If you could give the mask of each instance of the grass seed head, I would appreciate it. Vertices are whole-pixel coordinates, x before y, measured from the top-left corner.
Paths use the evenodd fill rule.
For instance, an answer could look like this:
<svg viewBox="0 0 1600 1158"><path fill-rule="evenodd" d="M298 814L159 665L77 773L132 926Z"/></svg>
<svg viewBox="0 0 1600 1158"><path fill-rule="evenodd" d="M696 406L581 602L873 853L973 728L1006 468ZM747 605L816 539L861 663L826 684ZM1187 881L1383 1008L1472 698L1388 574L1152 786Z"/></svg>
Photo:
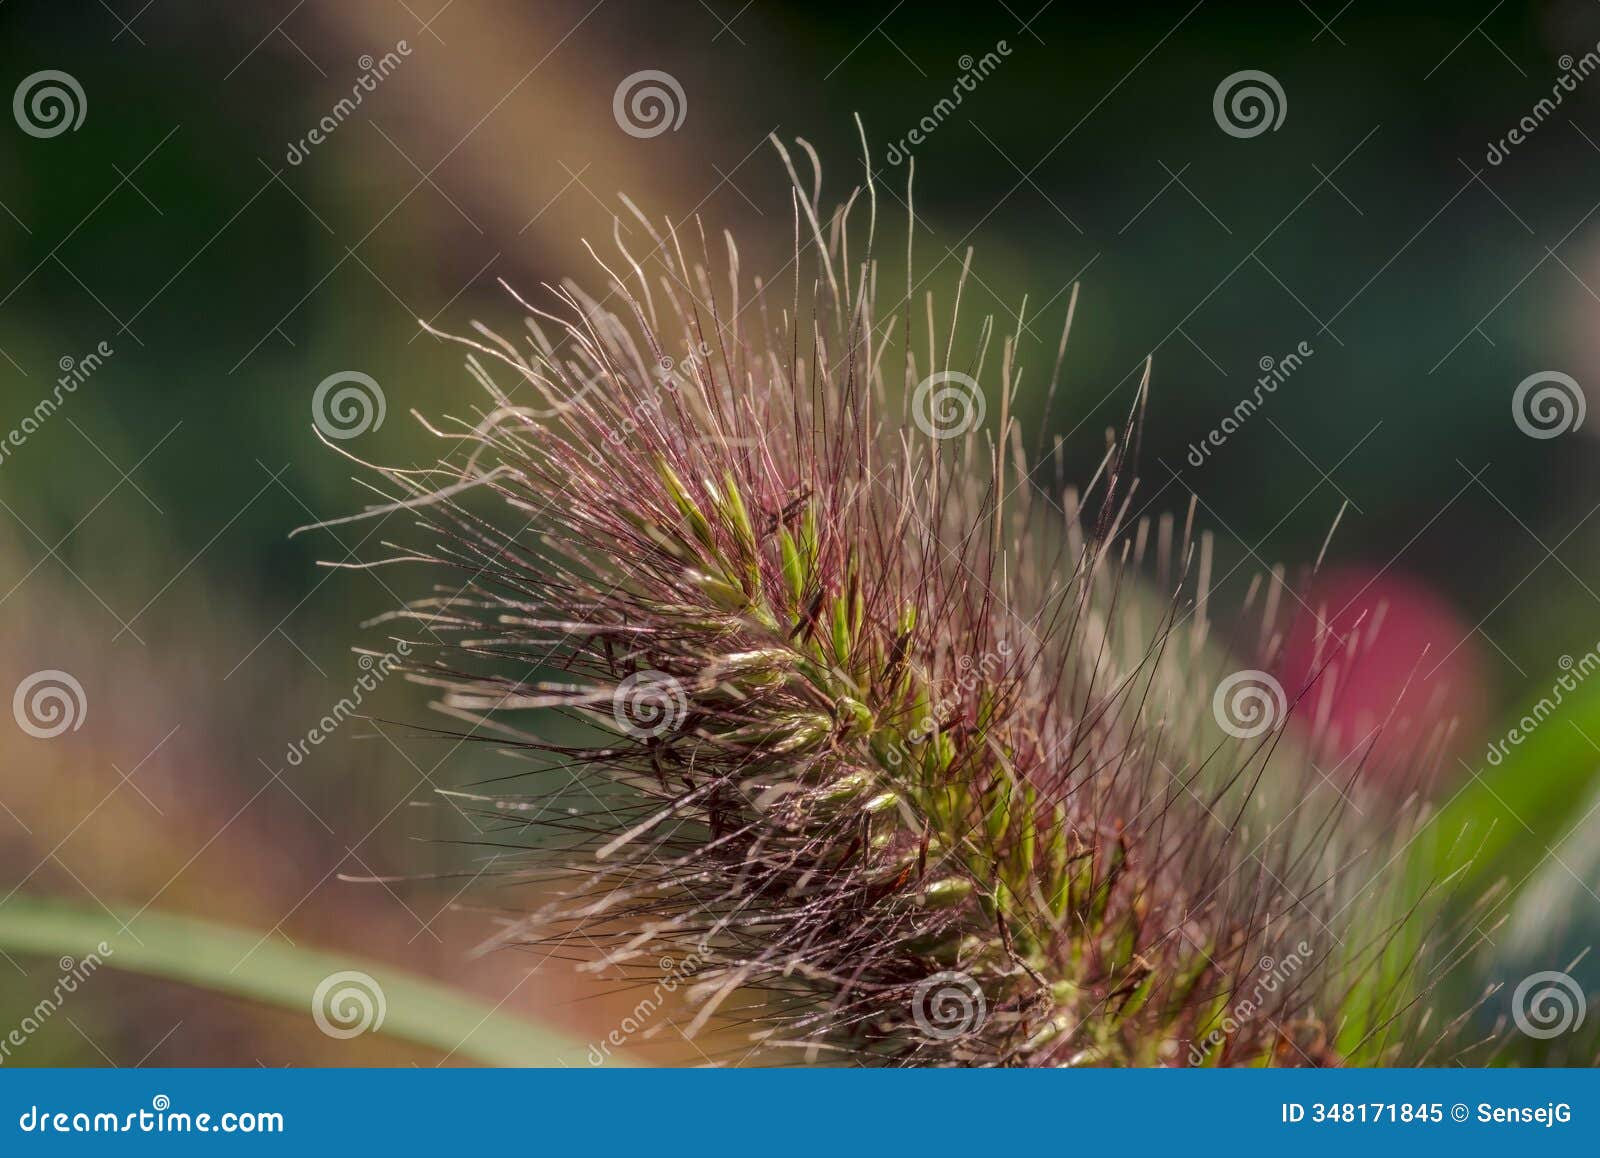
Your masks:
<svg viewBox="0 0 1600 1158"><path fill-rule="evenodd" d="M1350 769L1323 778L1285 724L1309 689L1292 688L1262 729L1219 728L1214 693L1232 666L1210 641L1211 545L1185 520L1150 516L1133 474L1149 366L1127 421L1071 486L1060 459L1028 446L1015 416L1018 336L961 324L961 280L951 312L883 287L875 248L878 189L869 182L830 214L779 143L796 188L793 278L746 281L731 236L713 251L697 224L690 263L684 238L636 213L650 249L603 263L604 293L554 287L515 341L484 330L460 341L487 402L475 416L429 426L449 447L436 470L380 469L388 497L359 517L413 513L438 590L385 620L412 624L413 672L473 740L492 739L531 764L527 794L463 799L494 819L495 874L541 883L551 901L505 924L495 943L584 947L589 965L647 979L659 958L693 956L691 1036L716 1017L746 1031L757 1056L907 1065L1318 1065L1426 1053L1405 1031L1414 1019L1416 920L1386 915L1383 890L1351 865L1370 839L1349 816ZM1288 587L1278 570L1250 588L1268 668ZM555 709L582 722L585 738L547 739L517 721L530 709Z"/></svg>

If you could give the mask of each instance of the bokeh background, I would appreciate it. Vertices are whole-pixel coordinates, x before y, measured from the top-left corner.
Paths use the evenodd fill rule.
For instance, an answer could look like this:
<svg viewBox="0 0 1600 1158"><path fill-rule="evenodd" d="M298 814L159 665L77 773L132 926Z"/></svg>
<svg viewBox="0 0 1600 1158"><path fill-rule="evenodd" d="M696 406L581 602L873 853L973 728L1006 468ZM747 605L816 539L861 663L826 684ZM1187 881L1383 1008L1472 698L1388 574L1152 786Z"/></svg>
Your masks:
<svg viewBox="0 0 1600 1158"><path fill-rule="evenodd" d="M1154 355L1141 485L1214 531L1220 606L1271 564L1325 560L1318 598L1337 610L1392 609L1387 648L1349 709L1351 735L1407 693L1419 731L1449 719L1433 806L1494 831L1474 881L1509 885L1469 926L1442 1005L1538 969L1565 970L1588 992L1600 987L1587 947L1600 925L1600 838L1595 828L1600 698L1577 690L1501 763L1486 748L1600 641L1600 415L1549 438L1528 436L1512 405L1517 384L1541 372L1600 382L1600 77L1577 76L1600 40L1600 8L1590 2L1085 4L1031 0L852 4L634 0L288 0L215 6L186 0L11 1L0 7L0 79L7 94L44 69L68 73L82 89L82 125L47 137L0 122L0 433L18 429L69 366L94 368L0 463L0 692L41 671L68 671L84 689L81 726L51 740L0 727L0 913L53 899L136 936L149 916L190 915L250 930L262 945L308 947L436 978L496 1011L564 1033L571 1065L634 1004L615 984L576 972L572 952L473 954L498 909L526 901L475 886L477 827L433 788L463 788L501 773L493 750L427 737L426 691L395 680L297 766L285 754L360 677L361 622L419 593L417 575L320 569L317 561L377 557L390 527L365 522L289 539L293 527L358 509L368 496L312 433L312 392L328 375L359 371L382 386L386 419L346 448L394 464L433 456L408 412L465 413L476 400L458 351L418 328L520 324L499 278L530 295L568 275L600 281L585 245L641 238L618 193L654 217L736 233L747 271L781 268L791 241L787 180L767 135L809 140L825 162L824 201L847 197L863 171L854 115L864 121L886 229L902 237L907 163L914 153L917 275L947 302L968 245L976 249L966 306L1022 332L1025 429L1059 437L1085 473L1133 402L1146 356ZM386 1037L331 1038L297 1011L115 969L98 974L6 1059L8 1064L456 1064L472 1054ZM1269 73L1283 91L1281 125L1250 137L1224 132L1212 103L1220 82L1243 69ZM625 132L612 107L619 84L644 69L668 73L683 91L681 125L652 137ZM57 982L57 955L17 947L0 957L0 1034ZM1311 350L1224 445L1192 455L1273 361ZM1057 405L1046 414L1042 391L1074 281L1079 305ZM918 145L905 140L988 52L998 61ZM305 138L389 54L393 63L319 144ZM698 1061L698 1049L666 1029L652 1043L659 1060ZM1491 152L1527 116L1525 141ZM1480 1015L1504 1016L1504 991Z"/></svg>

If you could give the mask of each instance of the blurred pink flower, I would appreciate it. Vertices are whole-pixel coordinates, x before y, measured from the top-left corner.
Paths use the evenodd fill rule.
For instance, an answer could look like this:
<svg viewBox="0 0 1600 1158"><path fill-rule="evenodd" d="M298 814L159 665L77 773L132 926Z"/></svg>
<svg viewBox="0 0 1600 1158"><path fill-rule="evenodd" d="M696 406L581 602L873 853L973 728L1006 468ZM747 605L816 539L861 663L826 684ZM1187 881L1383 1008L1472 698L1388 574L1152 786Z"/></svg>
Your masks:
<svg viewBox="0 0 1600 1158"><path fill-rule="evenodd" d="M1483 656L1473 628L1442 594L1416 578L1363 566L1352 566L1328 572L1314 580L1290 632L1282 658L1281 679L1292 701L1299 695L1295 713L1302 729L1311 732L1321 769L1340 785L1359 770L1364 780L1403 793L1449 777L1458 765L1454 755L1482 729L1488 701Z"/></svg>

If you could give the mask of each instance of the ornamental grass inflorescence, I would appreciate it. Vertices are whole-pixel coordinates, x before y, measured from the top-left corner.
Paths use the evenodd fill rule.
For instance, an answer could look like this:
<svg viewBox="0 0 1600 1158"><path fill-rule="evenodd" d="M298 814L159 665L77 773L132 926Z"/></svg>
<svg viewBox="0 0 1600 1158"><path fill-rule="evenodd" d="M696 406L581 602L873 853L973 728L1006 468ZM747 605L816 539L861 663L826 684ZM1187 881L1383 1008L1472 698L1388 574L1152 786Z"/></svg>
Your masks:
<svg viewBox="0 0 1600 1158"><path fill-rule="evenodd" d="M687 1035L717 1020L747 1035L756 1059L905 1065L1311 1065L1421 1059L1453 1033L1421 1012L1422 906L1400 905L1378 871L1397 832L1371 833L1352 812L1357 770L1315 768L1316 728L1289 725L1332 685L1355 640L1329 635L1314 685L1253 701L1213 637L1211 540L1195 531L1194 502L1178 517L1150 515L1134 474L1149 364L1127 421L1069 484L1062 446L1030 446L1017 420L1019 334L961 322L963 275L948 310L907 278L904 295L879 283L877 187L869 179L831 214L822 206L820 166L808 184L778 143L794 185L795 253L787 278L745 280L735 242L657 229L629 203L652 248L603 262L603 297L564 283L514 342L482 328L461 343L488 402L472 417L428 426L450 449L433 470L380 469L386 500L353 518L414 514L423 533L401 556L432 568L438 587L382 622L412 626L410 673L472 737L531 761L525 793L452 795L494 821L492 876L541 885L536 911L506 917L494 944L563 945L594 967L648 982L659 960L694 958ZM1251 582L1244 610L1261 645L1246 675L1270 671L1293 589L1279 568ZM1044 394L1053 399L1079 294L1073 289ZM552 739L531 709L572 717Z"/></svg>

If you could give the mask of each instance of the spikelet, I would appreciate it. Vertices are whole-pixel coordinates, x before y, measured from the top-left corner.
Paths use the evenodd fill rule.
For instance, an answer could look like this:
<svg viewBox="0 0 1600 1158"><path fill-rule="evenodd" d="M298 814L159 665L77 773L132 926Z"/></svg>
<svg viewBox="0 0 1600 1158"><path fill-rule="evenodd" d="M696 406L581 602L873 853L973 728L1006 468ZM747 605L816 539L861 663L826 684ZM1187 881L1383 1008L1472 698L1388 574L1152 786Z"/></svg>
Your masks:
<svg viewBox="0 0 1600 1158"><path fill-rule="evenodd" d="M499 879L539 884L552 902L505 924L494 944L570 945L594 967L648 980L660 957L692 962L690 1036L716 1019L743 1026L759 1060L912 1065L1314 1065L1427 1056L1416 1013L1417 911L1396 912L1371 862L1374 841L1347 812L1355 771L1317 772L1288 727L1311 689L1292 688L1254 727L1224 717L1252 703L1209 636L1210 542L1141 506L1133 473L1149 365L1128 421L1077 488L1037 460L1014 419L1017 341L987 321L960 339L960 290L947 322L880 287L873 245L878 195L870 180L829 216L775 139L794 183L795 263L788 279L745 281L732 237L724 238L726 278L686 258L676 230L659 231L630 204L653 248L606 264L603 297L563 284L513 342L484 329L461 341L488 402L477 418L429 426L450 448L435 470L381 469L387 499L352 519L414 511L420 530L401 557L426 562L440 586L384 622L412 626L413 671L473 740L491 740L533 765L520 795L451 797L494 818ZM1278 570L1251 586L1266 666L1287 589ZM528 730L528 710L553 708L576 721L555 741ZM1074 286L1056 370L1078 300Z"/></svg>

